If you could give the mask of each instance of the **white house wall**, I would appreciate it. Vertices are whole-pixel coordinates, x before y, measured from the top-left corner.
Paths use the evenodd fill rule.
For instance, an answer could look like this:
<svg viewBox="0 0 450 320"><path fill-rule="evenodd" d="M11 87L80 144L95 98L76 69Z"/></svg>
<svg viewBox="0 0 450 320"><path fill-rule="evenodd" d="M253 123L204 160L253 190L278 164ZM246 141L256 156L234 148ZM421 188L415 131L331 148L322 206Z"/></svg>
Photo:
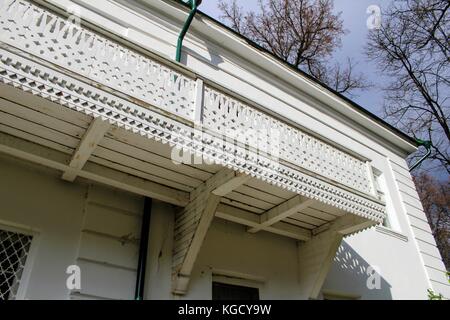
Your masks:
<svg viewBox="0 0 450 320"><path fill-rule="evenodd" d="M410 227L410 235L419 250L422 263L425 267L427 273L430 286L437 292L443 293L446 297L450 297L450 286L446 276L446 270L432 233L417 192L410 174L406 169L404 161L399 163L391 162L391 167L394 173L396 189L400 191L400 198L402 202L403 212L406 212L406 219Z"/></svg>
<svg viewBox="0 0 450 320"><path fill-rule="evenodd" d="M223 41L233 45L226 46L217 39L211 30L217 28L210 21L194 22L184 42L183 53L183 62L198 74L219 84L276 114L281 115L307 130L320 135L331 142L371 160L373 166L384 174L395 213L391 213L393 229L410 237L409 245L414 246L411 258L415 265L421 266L421 273L416 275L430 286L450 296L450 288L442 271L445 269L436 248L436 244L426 223L426 219L421 207L404 159L406 155L388 141L381 138L375 132L370 132L359 124L337 113L329 107L303 94L301 84L294 72L283 70L287 75L282 80L277 73L277 67L269 68L265 57L255 49L248 49L237 41L230 41L234 36L222 31ZM80 0L72 2L68 0L48 0L62 9L77 4L82 17L109 32L165 57L174 59L176 40L185 15L179 7L175 8L167 1L154 0L142 1L92 1ZM288 75L292 82L286 82Z"/></svg>
<svg viewBox="0 0 450 320"><path fill-rule="evenodd" d="M26 299L133 299L137 259L137 241L139 235L143 198L105 187L79 182L65 183L55 171L21 162L9 157L1 156L0 163L2 211L0 217L1 224L34 231L37 235L36 250L28 262L32 264L29 280L24 289ZM299 299L299 267L296 241L266 232L251 234L247 232L245 227L219 219L215 219L208 232L193 271L188 294L182 297L172 296L171 285L174 211L172 205L153 201L145 292L145 299L211 299L213 279L238 284L259 287L261 299ZM372 229L347 238L339 250L323 288L328 291L357 296L363 299L425 299L429 284L424 275L424 268L419 261L413 236L405 231L406 238L383 233ZM69 291L66 287L66 267L73 264L79 265L81 269L81 290ZM380 289L369 290L366 285L368 266L378 266L381 276Z"/></svg>
<svg viewBox="0 0 450 320"><path fill-rule="evenodd" d="M13 227L25 230L31 230L35 235L33 244L35 249L26 262L31 265L28 283L23 283L24 299L133 299L137 261L137 244L128 242L121 242L121 238L139 238L140 223L143 201L141 197L104 187L77 182L69 183L62 180L57 172L0 155L0 201L2 205L0 213L0 226ZM67 277L66 270L69 265L78 265L81 269L81 290L69 291L66 286Z"/></svg>
<svg viewBox="0 0 450 320"><path fill-rule="evenodd" d="M404 159L406 154L387 141L353 121L338 114L325 105L300 93L302 88L294 73L288 73L284 80L277 77L277 67L262 69L264 54L249 61L250 52L237 42L234 46L220 47L218 40L208 36L208 27L195 20L185 42L183 62L202 77L209 79L248 99L335 144L371 160L374 167L383 173L394 210L390 215L393 230L407 236L408 242L374 230L353 236L344 243L345 248L356 253L361 262L380 267L386 291L367 291L364 278L340 269L339 262L335 263L324 287L343 292L351 291L343 279L356 280L354 292L365 298L426 298L426 288L432 287L450 298L450 290L443 273L444 267L427 223ZM115 229L125 219L132 235L137 234L137 225L130 222L122 210L129 212L133 221L140 214L141 198L130 196L130 207L122 208L122 201L114 202L115 195L106 192L95 201L113 203L111 226L89 222L101 218L104 206L86 205L86 195L94 197L87 189L87 185L69 184L52 175L37 173L32 169L18 169L11 160L2 158L0 169L3 178L0 186L3 205L0 219L41 231L40 254L36 256L27 292L27 298L69 298L69 293L65 287L65 267L78 261L94 273L117 275L127 283L115 286L122 289L112 294L113 286L104 288L101 283L95 288L88 285L72 297L131 298L133 271L131 264L136 260L136 251L132 244L124 251L125 263L108 258L89 254L89 243L102 232L116 236ZM243 274L252 274L261 278L261 298L295 298L296 260L296 246L294 241L263 233L249 236L242 227L216 220L210 229L194 270L190 289L185 298L210 298L213 270L226 270ZM66 9L78 7L82 17L115 35L165 57L174 58L177 35L184 18L183 12L170 6L164 1L148 0L147 12L130 10L138 2L90 1L49 0L40 2ZM171 230L172 214L162 214L169 211L170 206L159 203L153 215L148 273L148 298L170 298ZM107 281L108 277L91 281ZM22 201L25 194L31 201ZM44 281L52 276L56 281ZM112 229L99 231L104 226ZM226 250L229 243L233 250ZM48 283L44 289L41 282Z"/></svg>
<svg viewBox="0 0 450 320"><path fill-rule="evenodd" d="M23 283L25 294L24 299L64 299L68 297L68 291L66 287L66 267L74 264L79 244L80 234L83 218L84 199L86 194L86 187L76 184L69 184L62 181L59 177L49 175L51 171L22 164L17 165L18 161L12 158L1 156L0 161L0 200L1 204L0 215L0 224L33 231L36 235L33 240L36 248L34 254L27 259L27 263L33 263L28 283Z"/></svg>

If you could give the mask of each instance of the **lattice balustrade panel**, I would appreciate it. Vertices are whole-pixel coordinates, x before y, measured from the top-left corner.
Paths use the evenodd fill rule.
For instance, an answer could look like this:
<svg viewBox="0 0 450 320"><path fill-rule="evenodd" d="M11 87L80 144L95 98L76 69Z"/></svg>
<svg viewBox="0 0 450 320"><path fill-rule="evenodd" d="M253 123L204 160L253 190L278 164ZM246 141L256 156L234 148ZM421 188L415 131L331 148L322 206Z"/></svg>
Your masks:
<svg viewBox="0 0 450 320"><path fill-rule="evenodd" d="M194 101L195 81L150 59L85 29L71 26L67 21L41 8L22 0L0 0L0 42L6 43L0 50L0 81L83 113L97 117L137 134L166 143L238 171L246 173L278 186L376 221L382 221L385 215L384 205L368 197L325 181L295 168L293 164L334 180L368 194L371 190L364 162L357 159L254 108L206 86L203 120L205 126L215 133L223 133L244 143L238 146L232 141L225 141L212 132L204 132L172 116L176 114L190 120L194 119ZM139 101L146 101L166 111L162 112L144 106ZM82 80L69 73L67 69L93 80ZM102 85L124 92L126 96L113 92ZM251 148L255 147L262 151L262 156ZM48 62L64 67L49 66ZM33 56L40 58L46 63L40 61Z"/></svg>
<svg viewBox="0 0 450 320"><path fill-rule="evenodd" d="M11 300L16 298L18 287L19 287L26 260L28 255L32 239L32 236L22 234L3 230L0 230L0 300Z"/></svg>
<svg viewBox="0 0 450 320"><path fill-rule="evenodd" d="M26 1L16 0L0 0L0 40L53 63L73 71L114 89L155 106L188 119L192 120L194 116L194 99L195 81L149 58L77 25L67 20Z"/></svg>
<svg viewBox="0 0 450 320"><path fill-rule="evenodd" d="M313 176L286 165L271 157L263 156L250 150L244 145L237 144L233 141L224 141L222 137L198 130L190 125L183 123L97 88L11 52L0 48L0 82L16 87L64 106L95 117L100 117L106 121L137 134L166 143L202 157L206 160L215 162L237 171L243 172L278 186L356 214L381 222L385 215L384 205L350 191L326 182Z"/></svg>
<svg viewBox="0 0 450 320"><path fill-rule="evenodd" d="M205 92L203 119L204 126L234 139L243 144L256 147L260 151L266 152L272 156L284 160L365 193L372 193L372 187L368 174L366 163L302 131L235 99L207 86Z"/></svg>

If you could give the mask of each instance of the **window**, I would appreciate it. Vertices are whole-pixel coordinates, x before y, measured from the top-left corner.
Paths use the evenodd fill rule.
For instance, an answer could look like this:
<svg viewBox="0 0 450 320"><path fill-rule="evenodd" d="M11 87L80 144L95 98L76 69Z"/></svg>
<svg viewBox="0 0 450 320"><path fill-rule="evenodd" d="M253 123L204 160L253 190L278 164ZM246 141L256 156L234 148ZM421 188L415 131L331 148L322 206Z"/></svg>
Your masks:
<svg viewBox="0 0 450 320"><path fill-rule="evenodd" d="M16 298L22 275L30 248L32 240L32 236L19 233L2 230L0 228L0 300L12 300Z"/></svg>
<svg viewBox="0 0 450 320"><path fill-rule="evenodd" d="M216 282L213 282L212 295L212 300L259 300L259 289L257 288L228 284Z"/></svg>
<svg viewBox="0 0 450 320"><path fill-rule="evenodd" d="M385 187L385 183L384 178L382 172L374 168L372 168L373 171L375 188L379 199L385 202L386 202L387 211L387 215L383 222L383 226L386 227L390 227L389 214L391 210L390 209L390 203L388 203L388 200L385 193L386 188Z"/></svg>

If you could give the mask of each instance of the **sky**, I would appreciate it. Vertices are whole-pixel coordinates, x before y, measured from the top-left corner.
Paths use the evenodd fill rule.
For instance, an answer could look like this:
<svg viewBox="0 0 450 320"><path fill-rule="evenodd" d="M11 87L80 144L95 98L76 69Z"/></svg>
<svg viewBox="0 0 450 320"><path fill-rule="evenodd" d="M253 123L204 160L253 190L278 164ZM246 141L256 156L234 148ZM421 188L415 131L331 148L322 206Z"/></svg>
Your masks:
<svg viewBox="0 0 450 320"><path fill-rule="evenodd" d="M377 5L382 9L388 6L392 0L334 0L334 11L340 12L344 23L344 27L349 33L342 38L342 47L336 51L333 57L333 61L338 61L346 62L348 56L352 58L357 64L354 72L363 73L366 77L374 86L363 92L355 92L358 96L351 98L356 102L365 108L378 116L382 116L383 94L379 87L388 79L380 74L375 63L368 61L364 54L364 48L367 43L367 35L369 30L367 26L367 20L370 16L367 12L367 8L372 5ZM200 10L218 20L220 20L221 13L217 6L218 0L203 0ZM258 10L258 0L247 0L238 2L246 10Z"/></svg>

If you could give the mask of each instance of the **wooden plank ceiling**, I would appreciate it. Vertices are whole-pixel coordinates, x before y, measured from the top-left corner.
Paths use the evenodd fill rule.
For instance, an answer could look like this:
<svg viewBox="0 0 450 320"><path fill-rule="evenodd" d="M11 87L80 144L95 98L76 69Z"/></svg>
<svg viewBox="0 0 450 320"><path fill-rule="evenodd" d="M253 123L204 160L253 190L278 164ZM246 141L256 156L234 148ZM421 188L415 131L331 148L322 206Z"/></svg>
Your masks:
<svg viewBox="0 0 450 320"><path fill-rule="evenodd" d="M84 161L87 161L188 193L192 191L220 170L220 165L195 164L181 165L172 162L170 146L132 133L114 126L105 126L101 128L90 128L93 118L9 86L0 85L0 132L73 156L90 148L88 144L80 145L88 130L94 131L88 134L98 140ZM220 208L228 210L233 207L258 216L294 197L294 193L253 178L222 198ZM342 210L315 201L288 217L283 219L282 222L300 229L313 230L345 214ZM75 171L63 174L67 181L75 179L77 170L81 160L77 162L78 156L75 156L69 164ZM95 137L100 131L103 136Z"/></svg>

